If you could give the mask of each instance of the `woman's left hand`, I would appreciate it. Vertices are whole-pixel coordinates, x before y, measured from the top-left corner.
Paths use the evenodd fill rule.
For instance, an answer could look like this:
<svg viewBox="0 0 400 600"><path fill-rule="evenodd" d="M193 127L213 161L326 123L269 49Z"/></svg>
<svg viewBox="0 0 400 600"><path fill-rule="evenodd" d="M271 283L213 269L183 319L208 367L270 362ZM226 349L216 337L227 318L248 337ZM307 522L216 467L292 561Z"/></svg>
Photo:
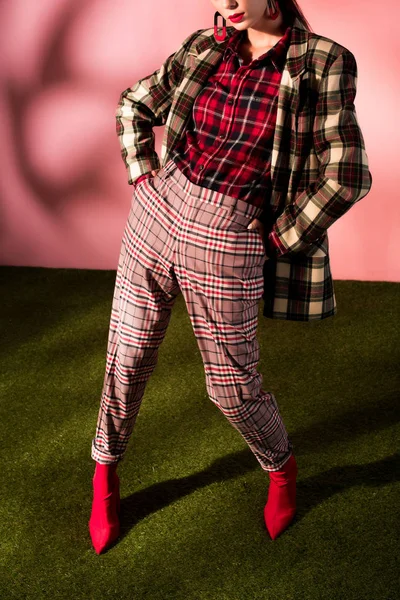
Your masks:
<svg viewBox="0 0 400 600"><path fill-rule="evenodd" d="M248 225L248 229L253 230L253 229L257 230L261 237L263 242L266 255L268 258L268 253L265 245L264 232L264 227L263 223L259 220L255 219Z"/></svg>
<svg viewBox="0 0 400 600"><path fill-rule="evenodd" d="M263 238L264 236L264 226L262 222L257 219L255 219L248 225L248 229L254 229L258 230L258 231Z"/></svg>

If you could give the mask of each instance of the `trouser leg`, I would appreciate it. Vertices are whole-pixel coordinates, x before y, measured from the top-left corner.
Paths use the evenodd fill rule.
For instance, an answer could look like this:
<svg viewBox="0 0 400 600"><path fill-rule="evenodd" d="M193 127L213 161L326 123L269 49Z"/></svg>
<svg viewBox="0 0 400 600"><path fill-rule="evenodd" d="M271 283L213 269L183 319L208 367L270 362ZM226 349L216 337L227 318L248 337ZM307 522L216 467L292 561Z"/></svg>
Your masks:
<svg viewBox="0 0 400 600"><path fill-rule="evenodd" d="M186 224L178 243L175 270L179 285L185 300L204 364L208 395L235 428L239 431L264 470L269 471L279 470L292 454L292 447L274 396L262 388L262 376L257 370L259 358L259 347L257 336L258 305L263 293L263 265L266 257L260 233L246 229L255 212L238 201L233 211L227 206L213 206L208 192L201 202L193 202L192 208L186 210ZM178 182L182 182L180 175L175 173ZM198 185L195 190L199 193Z"/></svg>
<svg viewBox="0 0 400 600"><path fill-rule="evenodd" d="M158 349L164 338L170 319L172 307L179 292L176 280L169 266L173 247L173 240L170 234L172 223L171 217L165 209L163 201L148 181L142 181L135 190L132 200L132 206L124 232L118 266L111 314L105 374L95 436L92 442L92 458L98 462L105 463L119 462L124 455L137 417L147 382L157 363Z"/></svg>

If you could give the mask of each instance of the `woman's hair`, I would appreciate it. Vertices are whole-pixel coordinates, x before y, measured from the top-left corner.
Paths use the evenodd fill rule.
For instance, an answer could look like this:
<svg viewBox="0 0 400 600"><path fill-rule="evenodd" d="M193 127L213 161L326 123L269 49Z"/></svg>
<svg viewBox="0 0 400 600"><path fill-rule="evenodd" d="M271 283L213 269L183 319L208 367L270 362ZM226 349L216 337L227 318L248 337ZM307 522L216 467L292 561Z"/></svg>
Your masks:
<svg viewBox="0 0 400 600"><path fill-rule="evenodd" d="M300 20L305 27L310 31L313 31L309 23L303 13L296 0L276 0L282 13L285 24L291 25L296 17Z"/></svg>

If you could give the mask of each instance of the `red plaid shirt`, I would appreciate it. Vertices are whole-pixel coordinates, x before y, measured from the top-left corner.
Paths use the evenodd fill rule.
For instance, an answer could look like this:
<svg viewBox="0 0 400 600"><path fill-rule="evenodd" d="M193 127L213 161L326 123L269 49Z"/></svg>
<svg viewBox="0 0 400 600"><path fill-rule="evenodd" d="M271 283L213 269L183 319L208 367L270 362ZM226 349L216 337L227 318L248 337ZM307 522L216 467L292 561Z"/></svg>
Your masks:
<svg viewBox="0 0 400 600"><path fill-rule="evenodd" d="M194 102L191 118L183 136L170 154L175 163L191 182L196 184L248 202L255 206L264 207L269 201L271 186L270 168L273 138L276 120L278 93L291 35L291 27L287 27L284 35L273 47L246 66L236 50L246 31L237 31L231 36L222 59L213 75L209 78ZM280 243L271 231L267 251L270 255L279 253ZM150 175L146 174L139 177L136 183Z"/></svg>

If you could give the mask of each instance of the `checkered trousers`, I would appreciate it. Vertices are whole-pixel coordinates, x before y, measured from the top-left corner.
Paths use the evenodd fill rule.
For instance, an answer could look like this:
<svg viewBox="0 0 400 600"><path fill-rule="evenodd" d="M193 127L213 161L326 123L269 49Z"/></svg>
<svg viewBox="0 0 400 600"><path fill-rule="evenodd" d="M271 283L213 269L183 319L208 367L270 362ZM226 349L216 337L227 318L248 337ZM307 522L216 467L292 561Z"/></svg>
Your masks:
<svg viewBox="0 0 400 600"><path fill-rule="evenodd" d="M159 347L165 335L174 303L179 293L183 294L204 364L208 395L234 427L239 431L265 471L279 470L292 454L292 446L280 415L274 395L262 389L262 376L258 373L259 347L256 335L259 303L263 292L263 266L266 259L262 237L256 230L247 230L248 224L261 213L261 209L222 193L204 188L190 182L171 159L156 175L139 182L133 193L131 210L125 227L116 278L110 325L105 376L95 437L92 441L92 458L101 463L119 462L123 457L139 411L147 381L156 365Z"/></svg>

